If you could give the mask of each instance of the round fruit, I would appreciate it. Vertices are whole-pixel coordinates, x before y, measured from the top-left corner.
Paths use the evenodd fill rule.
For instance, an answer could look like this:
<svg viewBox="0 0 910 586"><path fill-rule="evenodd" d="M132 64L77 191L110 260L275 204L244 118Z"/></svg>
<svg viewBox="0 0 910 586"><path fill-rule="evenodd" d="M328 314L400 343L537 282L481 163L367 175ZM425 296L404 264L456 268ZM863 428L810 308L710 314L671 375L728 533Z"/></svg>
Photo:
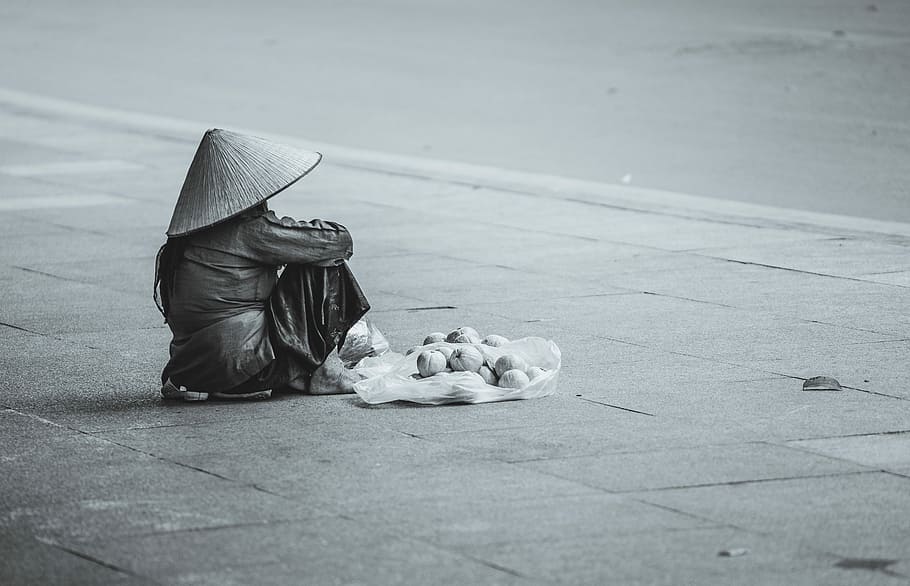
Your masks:
<svg viewBox="0 0 910 586"><path fill-rule="evenodd" d="M452 346L445 345L441 345L437 347L436 346L435 351L442 353L445 357L448 362L455 350Z"/></svg>
<svg viewBox="0 0 910 586"><path fill-rule="evenodd" d="M423 342L423 345L445 341L446 335L441 332L434 332L427 335Z"/></svg>
<svg viewBox="0 0 910 586"><path fill-rule="evenodd" d="M494 334L491 334L482 339L481 343L488 346L497 347L501 346L509 342L509 340L503 336Z"/></svg>
<svg viewBox="0 0 910 586"><path fill-rule="evenodd" d="M446 341L450 342L454 342L457 337L462 334L468 334L476 337L479 339L480 337L477 331L473 328L466 326L456 328L456 329L450 332L446 337Z"/></svg>
<svg viewBox="0 0 910 586"><path fill-rule="evenodd" d="M449 361L450 367L455 371L477 372L483 364L484 360L483 356L479 350L472 346L461 346L455 350Z"/></svg>
<svg viewBox="0 0 910 586"><path fill-rule="evenodd" d="M534 366L527 369L527 374L530 380L534 380L539 377L545 375L547 371L543 368Z"/></svg>
<svg viewBox="0 0 910 586"><path fill-rule="evenodd" d="M497 359L494 365L495 372L501 377L508 370L516 369L525 372L528 368L528 363L522 358L514 354L504 354Z"/></svg>
<svg viewBox="0 0 910 586"><path fill-rule="evenodd" d="M483 378L485 383L491 385L495 386L497 383L497 379L496 375L491 368L483 364L478 371L478 374Z"/></svg>
<svg viewBox="0 0 910 586"><path fill-rule="evenodd" d="M471 334L467 333L462 333L455 338L453 342L455 343L478 344L480 343L480 338Z"/></svg>
<svg viewBox="0 0 910 586"><path fill-rule="evenodd" d="M521 389L528 385L530 381L527 375L522 370L512 369L503 373L500 377L497 386L505 388Z"/></svg>
<svg viewBox="0 0 910 586"><path fill-rule="evenodd" d="M440 352L432 350L424 350L419 353L417 359L417 365L419 373L423 377L429 377L443 371L447 365L445 356Z"/></svg>

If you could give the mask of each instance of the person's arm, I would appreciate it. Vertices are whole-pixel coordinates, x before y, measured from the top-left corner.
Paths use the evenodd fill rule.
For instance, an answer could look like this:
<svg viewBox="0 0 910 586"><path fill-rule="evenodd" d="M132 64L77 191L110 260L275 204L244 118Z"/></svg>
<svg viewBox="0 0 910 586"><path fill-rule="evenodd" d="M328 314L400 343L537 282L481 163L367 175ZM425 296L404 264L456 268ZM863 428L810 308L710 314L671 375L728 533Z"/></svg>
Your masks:
<svg viewBox="0 0 910 586"><path fill-rule="evenodd" d="M311 221L297 221L289 217L278 218L273 212L269 211L247 223L244 237L249 247L262 262L275 265L290 264L318 264L329 267L352 257L353 249L352 239L347 229L338 223L316 219Z"/></svg>

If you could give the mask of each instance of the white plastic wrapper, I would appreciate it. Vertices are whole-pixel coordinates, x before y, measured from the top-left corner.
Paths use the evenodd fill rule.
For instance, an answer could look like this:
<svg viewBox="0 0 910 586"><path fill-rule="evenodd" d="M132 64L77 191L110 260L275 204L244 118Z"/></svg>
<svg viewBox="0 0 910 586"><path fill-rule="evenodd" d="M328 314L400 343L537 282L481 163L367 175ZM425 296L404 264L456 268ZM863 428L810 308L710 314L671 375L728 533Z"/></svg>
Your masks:
<svg viewBox="0 0 910 586"><path fill-rule="evenodd" d="M349 329L344 343L339 352L340 357L346 367L352 367L366 357L373 357L380 356L389 351L390 346L386 338L374 323L367 318L362 318Z"/></svg>
<svg viewBox="0 0 910 586"><path fill-rule="evenodd" d="M443 372L427 378L417 378L417 357L422 350L431 350L444 345L455 347L462 345L443 342L425 345L409 355L392 352L387 352L381 356L365 358L353 369L365 378L354 385L354 390L364 402L371 404L402 401L433 405L456 403L482 403L537 398L552 394L556 391L561 362L561 352L554 342L536 337L529 337L510 342L498 348L479 344L473 345L483 353L486 364L491 365L503 354L516 354L523 358L531 365L543 367L547 372L520 389L503 388L487 384L479 374L471 372Z"/></svg>

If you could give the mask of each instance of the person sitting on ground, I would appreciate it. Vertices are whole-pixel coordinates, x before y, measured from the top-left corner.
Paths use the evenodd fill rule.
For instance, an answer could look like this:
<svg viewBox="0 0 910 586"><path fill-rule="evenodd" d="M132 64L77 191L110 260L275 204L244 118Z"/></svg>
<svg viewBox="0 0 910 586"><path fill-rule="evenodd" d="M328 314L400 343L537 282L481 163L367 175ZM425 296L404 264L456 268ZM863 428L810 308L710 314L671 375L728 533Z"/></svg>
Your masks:
<svg viewBox="0 0 910 586"><path fill-rule="evenodd" d="M315 394L352 393L355 376L343 367L338 352L349 329L369 310L369 304L346 262L353 253L352 237L345 227L332 221L282 219L268 209L266 200L298 181L318 164L322 155L215 128L205 133L187 174L167 232L168 238L156 257L154 299L172 333L170 357L161 375L161 394L165 399L204 400L211 398L267 399L275 388Z"/></svg>

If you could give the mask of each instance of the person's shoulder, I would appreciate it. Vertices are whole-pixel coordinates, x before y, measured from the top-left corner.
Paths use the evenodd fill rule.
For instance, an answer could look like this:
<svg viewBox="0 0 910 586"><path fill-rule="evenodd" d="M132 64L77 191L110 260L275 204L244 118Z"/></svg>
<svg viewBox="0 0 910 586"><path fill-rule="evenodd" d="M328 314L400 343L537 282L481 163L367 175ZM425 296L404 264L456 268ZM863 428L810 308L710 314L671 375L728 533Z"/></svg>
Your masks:
<svg viewBox="0 0 910 586"><path fill-rule="evenodd" d="M268 224L280 226L288 228L299 227L302 223L291 217L285 216L279 218L275 212L271 210L259 217L260 219Z"/></svg>

